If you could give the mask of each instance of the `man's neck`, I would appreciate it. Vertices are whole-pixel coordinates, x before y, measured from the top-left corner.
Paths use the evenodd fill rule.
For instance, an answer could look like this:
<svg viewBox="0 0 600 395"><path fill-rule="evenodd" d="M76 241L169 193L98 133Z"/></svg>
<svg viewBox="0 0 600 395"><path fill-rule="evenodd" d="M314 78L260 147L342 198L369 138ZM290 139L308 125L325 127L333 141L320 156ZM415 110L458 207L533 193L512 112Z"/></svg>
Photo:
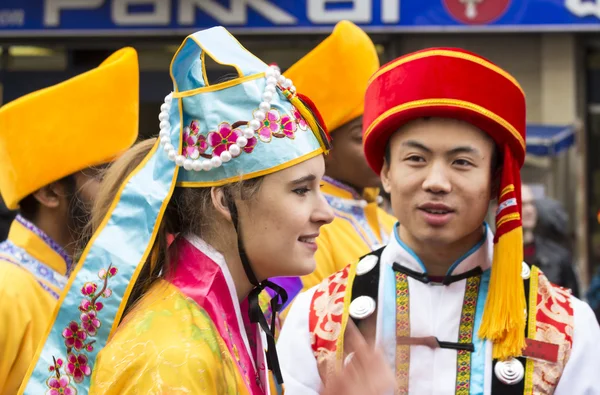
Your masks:
<svg viewBox="0 0 600 395"><path fill-rule="evenodd" d="M479 243L484 235L485 229L484 227L479 228L475 231L461 239L450 244L436 245L416 239L410 235L404 227L400 226L399 235L401 239L419 258L430 276L445 276L453 264L462 257L478 243Z"/></svg>
<svg viewBox="0 0 600 395"><path fill-rule="evenodd" d="M61 247L62 247L68 256L72 258L75 250L75 244L66 224L61 226L60 221L58 221L54 218L47 215L38 215L33 223L36 226Z"/></svg>

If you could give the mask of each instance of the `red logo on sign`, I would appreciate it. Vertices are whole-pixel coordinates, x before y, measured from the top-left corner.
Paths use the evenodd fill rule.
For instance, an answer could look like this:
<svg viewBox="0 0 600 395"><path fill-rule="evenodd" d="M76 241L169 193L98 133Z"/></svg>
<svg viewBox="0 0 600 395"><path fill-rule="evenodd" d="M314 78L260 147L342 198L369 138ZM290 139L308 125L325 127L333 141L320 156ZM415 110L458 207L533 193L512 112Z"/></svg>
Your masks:
<svg viewBox="0 0 600 395"><path fill-rule="evenodd" d="M464 24L487 24L493 22L501 17L507 10L511 4L511 0L442 0L449 14L455 19Z"/></svg>

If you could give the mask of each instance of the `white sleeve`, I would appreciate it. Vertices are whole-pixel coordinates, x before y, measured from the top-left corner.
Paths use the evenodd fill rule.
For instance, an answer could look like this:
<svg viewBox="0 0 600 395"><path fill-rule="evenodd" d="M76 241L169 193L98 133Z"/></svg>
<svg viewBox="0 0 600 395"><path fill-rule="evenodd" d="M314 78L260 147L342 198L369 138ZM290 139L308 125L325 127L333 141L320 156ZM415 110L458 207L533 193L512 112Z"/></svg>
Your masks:
<svg viewBox="0 0 600 395"><path fill-rule="evenodd" d="M600 328L593 312L589 305L574 297L571 297L574 312L574 323L573 344L570 357L566 365L556 390L555 395L600 395L600 381L598 377L598 373L600 366Z"/></svg>
<svg viewBox="0 0 600 395"><path fill-rule="evenodd" d="M277 349L284 382L286 395L318 395L322 385L315 358L312 350L308 323L310 303L316 290L316 286L297 296L284 322L282 330L277 343Z"/></svg>

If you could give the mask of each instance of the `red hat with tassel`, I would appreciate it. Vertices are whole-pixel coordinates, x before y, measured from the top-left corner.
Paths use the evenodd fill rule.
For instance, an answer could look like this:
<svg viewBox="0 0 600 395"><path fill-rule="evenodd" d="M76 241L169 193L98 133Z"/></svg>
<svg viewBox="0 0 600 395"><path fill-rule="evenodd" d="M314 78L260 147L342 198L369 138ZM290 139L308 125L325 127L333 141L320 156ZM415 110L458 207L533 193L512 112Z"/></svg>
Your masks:
<svg viewBox="0 0 600 395"><path fill-rule="evenodd" d="M372 169L379 173L383 166L386 147L392 134L408 122L423 117L438 117L458 119L472 124L490 136L495 142L503 157L499 191L493 263L489 289L479 335L494 342L494 358L504 359L519 356L525 345L525 294L521 273L523 257L521 217L520 172L525 156L526 106L524 92L514 77L490 61L473 53L454 48L431 48L403 56L381 67L371 78L366 92L364 119L364 148L366 157Z"/></svg>

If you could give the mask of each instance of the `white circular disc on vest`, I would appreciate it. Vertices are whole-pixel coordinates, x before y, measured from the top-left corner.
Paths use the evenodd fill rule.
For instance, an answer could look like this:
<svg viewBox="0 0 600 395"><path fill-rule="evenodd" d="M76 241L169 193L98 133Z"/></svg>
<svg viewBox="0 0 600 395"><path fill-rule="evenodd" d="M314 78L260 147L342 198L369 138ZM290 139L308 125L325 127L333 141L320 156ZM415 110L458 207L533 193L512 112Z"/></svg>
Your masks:
<svg viewBox="0 0 600 395"><path fill-rule="evenodd" d="M364 319L370 316L375 311L376 307L376 303L374 299L368 296L361 296L354 299L351 303L349 307L349 313L352 318L357 319Z"/></svg>
<svg viewBox="0 0 600 395"><path fill-rule="evenodd" d="M524 280L529 279L531 275L531 270L528 265L527 263L523 262L522 265L522 270L521 275Z"/></svg>
<svg viewBox="0 0 600 395"><path fill-rule="evenodd" d="M509 360L496 363L494 370L496 377L503 383L509 385L513 385L522 381L524 377L524 369L523 365L519 360L515 359L509 359Z"/></svg>
<svg viewBox="0 0 600 395"><path fill-rule="evenodd" d="M368 255L359 261L357 265L356 271L356 275L360 276L365 274L371 271L377 264L379 260L378 256L372 255Z"/></svg>

